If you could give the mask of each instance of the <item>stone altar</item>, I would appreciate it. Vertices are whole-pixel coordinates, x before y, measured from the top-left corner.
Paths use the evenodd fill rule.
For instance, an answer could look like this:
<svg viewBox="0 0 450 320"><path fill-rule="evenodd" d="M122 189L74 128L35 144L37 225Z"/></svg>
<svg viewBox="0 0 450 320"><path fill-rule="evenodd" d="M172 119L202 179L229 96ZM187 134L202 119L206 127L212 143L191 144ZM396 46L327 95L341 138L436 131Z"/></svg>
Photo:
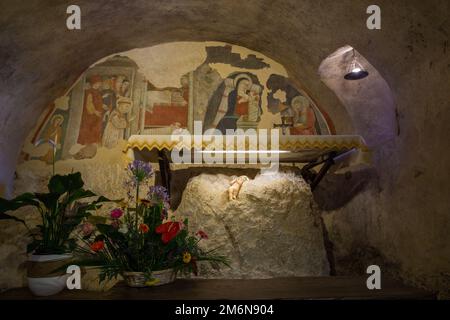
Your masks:
<svg viewBox="0 0 450 320"><path fill-rule="evenodd" d="M191 179L188 183L176 214L189 218L189 229L194 232L200 229L209 234L209 239L203 242L207 250L220 246L220 252L231 259L232 268L219 271L202 268L201 276L212 278L264 278L294 276L322 276L329 275L329 266L323 241L322 229L312 194L308 185L302 178L290 173L278 173L270 175L258 175L253 179L244 183L236 200L228 200L227 191L231 177L224 175L202 174Z"/></svg>

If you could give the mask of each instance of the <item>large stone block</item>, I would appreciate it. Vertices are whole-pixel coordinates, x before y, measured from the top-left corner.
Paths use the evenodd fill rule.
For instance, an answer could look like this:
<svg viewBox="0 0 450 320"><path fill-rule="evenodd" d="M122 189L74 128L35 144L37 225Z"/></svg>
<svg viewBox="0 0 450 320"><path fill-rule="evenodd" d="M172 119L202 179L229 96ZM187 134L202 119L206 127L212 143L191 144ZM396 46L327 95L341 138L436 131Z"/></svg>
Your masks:
<svg viewBox="0 0 450 320"><path fill-rule="evenodd" d="M209 239L203 242L206 249L220 247L220 251L231 259L233 269L224 269L220 271L210 270L202 276L225 278L262 278L292 276L316 276L329 275L329 267L324 246L322 229L310 189L303 179L292 174L278 173L274 175L258 175L254 179L244 183L236 200L228 200L227 190L232 177L219 174L218 175L202 174L191 179L184 192L176 214L188 217L190 231L203 230L209 235Z"/></svg>

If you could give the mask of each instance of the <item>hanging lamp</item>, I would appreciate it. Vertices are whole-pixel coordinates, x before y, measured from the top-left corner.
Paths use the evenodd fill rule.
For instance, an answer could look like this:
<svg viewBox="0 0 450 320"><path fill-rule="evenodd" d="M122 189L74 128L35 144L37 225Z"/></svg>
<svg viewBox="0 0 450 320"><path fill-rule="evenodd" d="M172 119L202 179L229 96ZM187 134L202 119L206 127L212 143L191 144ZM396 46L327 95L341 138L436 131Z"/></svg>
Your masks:
<svg viewBox="0 0 450 320"><path fill-rule="evenodd" d="M368 76L369 74L362 66L357 60L355 51L353 48L353 55L352 60L347 70L347 74L343 77L347 80L359 80L364 78Z"/></svg>

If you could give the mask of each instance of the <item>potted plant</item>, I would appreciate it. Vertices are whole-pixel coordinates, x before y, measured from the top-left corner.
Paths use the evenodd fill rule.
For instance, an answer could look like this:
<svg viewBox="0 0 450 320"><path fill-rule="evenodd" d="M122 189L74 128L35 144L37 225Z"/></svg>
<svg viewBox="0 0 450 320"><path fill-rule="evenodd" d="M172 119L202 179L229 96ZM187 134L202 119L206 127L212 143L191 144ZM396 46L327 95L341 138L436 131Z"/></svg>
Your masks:
<svg viewBox="0 0 450 320"><path fill-rule="evenodd" d="M47 193L25 193L10 200L0 198L0 219L12 219L23 223L29 231L32 241L27 248L27 252L32 254L28 258L27 272L28 286L35 295L44 296L55 294L63 290L66 285L67 276L65 270L61 270L61 266L66 265L72 257L72 251L76 246L76 239L71 237L71 233L80 223L83 219L90 215L89 211L97 209L101 206L101 202L110 201L102 196L92 202L81 204L77 201L85 198L96 197L93 192L83 188L84 184L80 172L65 175L53 175L49 180ZM40 214L41 224L37 225L32 231L23 220L6 213L27 206L34 206Z"/></svg>
<svg viewBox="0 0 450 320"><path fill-rule="evenodd" d="M172 217L168 220L169 199L166 189L161 186L148 186L148 181L154 172L150 165L141 161L134 161L127 167L130 177L126 184L128 191L128 202L122 203L121 207L111 211L109 218L97 217L89 217L83 226L81 237L83 244L78 247L77 253L81 254L76 263L85 266L94 266L100 269L99 276L99 281L110 280L120 275L125 279L127 284L132 287L140 287L167 284L174 281L178 272L189 273L197 273L197 261L207 261L217 268L223 265L228 265L227 259L214 251L203 251L199 245L200 241L208 237L202 230L193 235L189 233L187 219L181 222ZM146 192L145 198L139 198L144 188Z"/></svg>

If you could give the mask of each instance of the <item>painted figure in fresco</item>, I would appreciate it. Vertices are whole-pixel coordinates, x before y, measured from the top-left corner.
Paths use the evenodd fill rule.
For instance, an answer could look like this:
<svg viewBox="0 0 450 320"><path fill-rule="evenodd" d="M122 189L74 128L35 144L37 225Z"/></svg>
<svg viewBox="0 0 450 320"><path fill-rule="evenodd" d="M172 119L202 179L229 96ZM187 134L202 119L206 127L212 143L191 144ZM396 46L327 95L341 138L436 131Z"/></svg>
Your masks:
<svg viewBox="0 0 450 320"><path fill-rule="evenodd" d="M259 85L254 84L250 87L249 100L249 108L248 115L246 115L244 120L248 121L257 122L260 120L260 117L262 113L260 96L261 96L262 91L262 87Z"/></svg>
<svg viewBox="0 0 450 320"><path fill-rule="evenodd" d="M234 90L234 83L233 79L227 78L223 82L222 86L224 86L222 97L219 104L218 108L213 121L211 125L206 124L205 123L206 129L212 128L216 128L218 125L221 119L224 117L228 110L228 97L230 93ZM206 119L205 122L207 121Z"/></svg>
<svg viewBox="0 0 450 320"><path fill-rule="evenodd" d="M262 88L256 76L250 73L242 73L233 73L223 81L213 94L209 100L204 120L204 126L205 130L213 128L217 128L224 133L226 129L231 129L235 130L238 126L238 121L251 121L255 122L255 127L262 113L261 104L261 98Z"/></svg>
<svg viewBox="0 0 450 320"><path fill-rule="evenodd" d="M64 117L59 114L53 116L49 122L49 124L45 131L41 137L41 139L56 141L57 142L56 149L59 149L61 146L60 142L62 138L62 125L64 121ZM40 159L50 165L53 161L53 148L49 148L48 152L43 156Z"/></svg>
<svg viewBox="0 0 450 320"><path fill-rule="evenodd" d="M114 77L110 78L103 79L103 83L102 94L104 108L106 109L103 118L103 131L106 127L107 122L108 124L108 119L111 112L116 108L116 104L117 100L116 93L112 88L113 88Z"/></svg>
<svg viewBox="0 0 450 320"><path fill-rule="evenodd" d="M130 82L126 79L124 79L120 88L119 95L119 96L124 97L129 97Z"/></svg>
<svg viewBox="0 0 450 320"><path fill-rule="evenodd" d="M243 73L236 76L233 80L234 88L228 95L227 111L223 118L218 123L217 127L222 133L226 133L226 129L237 129L237 121L240 120L248 121L250 112L251 111L253 117L255 117L255 107L257 113L255 118L258 118L260 111L260 98L261 90L259 85L253 83L251 77L247 74ZM253 120L257 121L258 119Z"/></svg>
<svg viewBox="0 0 450 320"><path fill-rule="evenodd" d="M103 139L102 143L104 147L109 148L113 148L117 145L119 141L124 139L124 134L125 130L129 125L132 120L128 120L127 116L131 111L132 107L132 103L130 99L125 97L120 97L117 101L117 108L112 111L111 113L103 135Z"/></svg>
<svg viewBox="0 0 450 320"><path fill-rule="evenodd" d="M267 109L273 114L279 113L283 116L291 116L295 117L294 122L298 124L290 129L290 134L294 135L309 134L323 135L335 133L333 122L326 112L319 106L307 99L291 82L287 77L275 74L271 74L266 83L266 86L269 91L267 98ZM284 98L280 98L279 95L284 95ZM314 120L314 124L310 123Z"/></svg>
<svg viewBox="0 0 450 320"><path fill-rule="evenodd" d="M115 91L111 88L113 88L113 78L105 78L103 81L102 86L102 90L103 104L109 108L107 109L111 111L115 108L116 104L116 95Z"/></svg>
<svg viewBox="0 0 450 320"><path fill-rule="evenodd" d="M115 92L117 97L129 97L130 83L126 76L123 75L113 76L113 89Z"/></svg>
<svg viewBox="0 0 450 320"><path fill-rule="evenodd" d="M293 114L293 120L294 126L290 128L290 135L315 135L317 134L315 126L316 118L313 110L311 107L309 100L305 97L299 95L293 98L291 102L291 110Z"/></svg>
<svg viewBox="0 0 450 320"><path fill-rule="evenodd" d="M113 89L116 93L116 95L120 95L120 94L122 90L122 85L125 79L125 76L121 75L117 75L119 76L115 76L113 80Z"/></svg>
<svg viewBox="0 0 450 320"><path fill-rule="evenodd" d="M83 109L81 122L78 139L78 143L82 145L89 145L100 144L102 139L103 117L105 112L101 90L102 82L102 78L96 74L89 79L90 86L91 87L85 90Z"/></svg>
<svg viewBox="0 0 450 320"><path fill-rule="evenodd" d="M252 85L252 81L248 75L243 74L236 77L234 81L234 85L235 89L229 94L228 101L228 108L231 113L234 109L234 115L240 116L244 116L248 115L249 109L250 93L250 89Z"/></svg>
<svg viewBox="0 0 450 320"><path fill-rule="evenodd" d="M130 83L124 75L108 77L103 80L103 86L102 93L103 101L105 112L103 118L103 132L106 127L111 113L116 109L117 104L117 100L123 97L128 97L129 93Z"/></svg>

